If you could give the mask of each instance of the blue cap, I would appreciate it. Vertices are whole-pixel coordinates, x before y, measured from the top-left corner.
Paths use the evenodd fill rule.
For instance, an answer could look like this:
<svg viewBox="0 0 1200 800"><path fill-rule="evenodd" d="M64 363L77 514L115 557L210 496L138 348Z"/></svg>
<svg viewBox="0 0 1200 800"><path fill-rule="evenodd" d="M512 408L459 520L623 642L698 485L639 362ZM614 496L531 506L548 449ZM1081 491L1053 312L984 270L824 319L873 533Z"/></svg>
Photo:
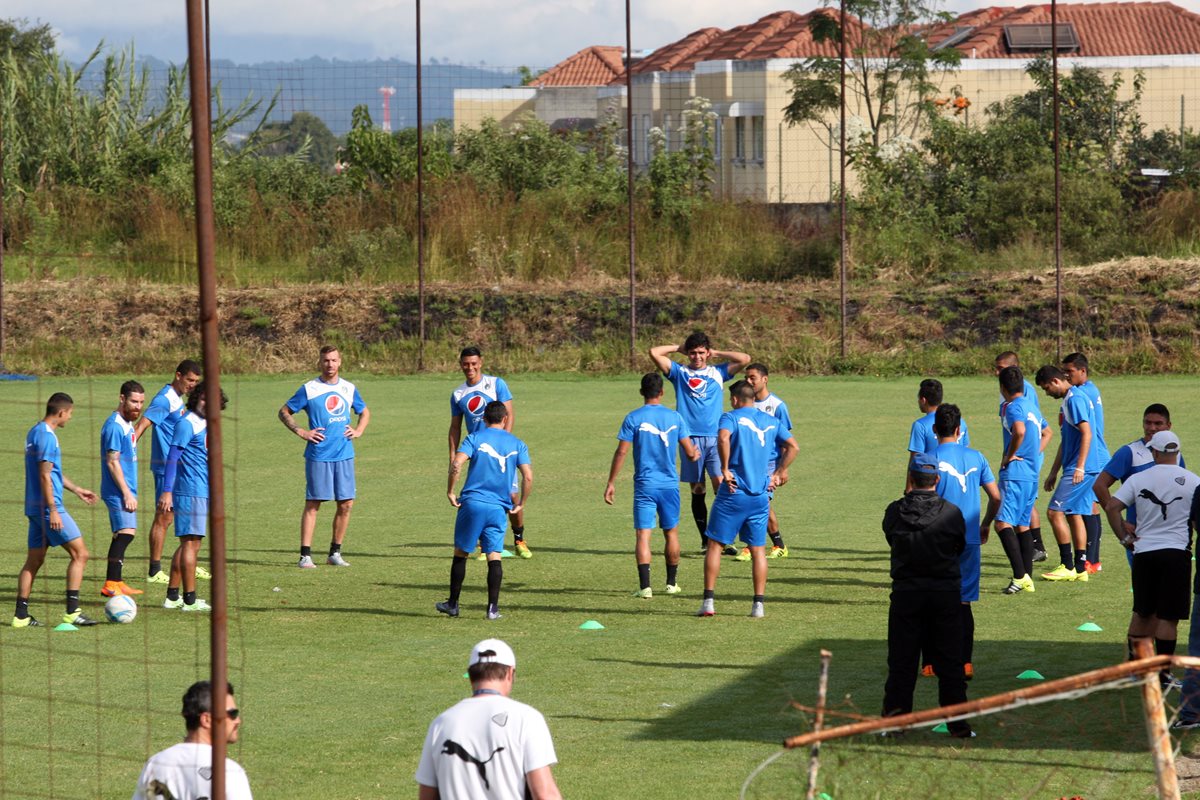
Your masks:
<svg viewBox="0 0 1200 800"><path fill-rule="evenodd" d="M938 462L931 454L921 453L913 456L911 464L909 468L911 472L924 473L936 473L938 470Z"/></svg>

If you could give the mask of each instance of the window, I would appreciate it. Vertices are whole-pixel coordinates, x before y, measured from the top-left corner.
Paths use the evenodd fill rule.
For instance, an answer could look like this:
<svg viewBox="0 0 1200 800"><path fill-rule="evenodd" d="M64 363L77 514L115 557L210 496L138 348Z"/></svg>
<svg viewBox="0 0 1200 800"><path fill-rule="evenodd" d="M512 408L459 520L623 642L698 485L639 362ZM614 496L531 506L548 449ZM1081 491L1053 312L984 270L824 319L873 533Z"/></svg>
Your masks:
<svg viewBox="0 0 1200 800"><path fill-rule="evenodd" d="M643 115L642 136L644 158L642 163L648 164L653 156L649 136L649 130L651 126L651 119L650 115Z"/></svg>
<svg viewBox="0 0 1200 800"><path fill-rule="evenodd" d="M735 151L734 158L738 161L743 161L746 157L746 132L745 127L746 121L746 117L734 117L735 132Z"/></svg>
<svg viewBox="0 0 1200 800"><path fill-rule="evenodd" d="M632 130L629 137L629 146L633 148L633 159L635 163L641 163L641 154L638 148L639 139L638 122L636 115L631 118Z"/></svg>
<svg viewBox="0 0 1200 800"><path fill-rule="evenodd" d="M752 142L752 156L754 161L761 164L764 160L765 144L765 118L761 116L750 117L751 124Z"/></svg>

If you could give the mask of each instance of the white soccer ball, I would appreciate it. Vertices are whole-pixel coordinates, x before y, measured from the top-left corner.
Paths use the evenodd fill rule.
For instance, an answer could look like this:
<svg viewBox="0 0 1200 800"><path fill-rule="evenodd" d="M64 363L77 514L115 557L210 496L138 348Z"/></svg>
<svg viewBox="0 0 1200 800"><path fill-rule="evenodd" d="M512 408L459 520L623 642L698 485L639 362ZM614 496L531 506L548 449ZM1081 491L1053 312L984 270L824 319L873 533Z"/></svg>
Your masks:
<svg viewBox="0 0 1200 800"><path fill-rule="evenodd" d="M135 601L129 595L115 595L105 603L105 616L111 623L130 623L135 619L138 609Z"/></svg>

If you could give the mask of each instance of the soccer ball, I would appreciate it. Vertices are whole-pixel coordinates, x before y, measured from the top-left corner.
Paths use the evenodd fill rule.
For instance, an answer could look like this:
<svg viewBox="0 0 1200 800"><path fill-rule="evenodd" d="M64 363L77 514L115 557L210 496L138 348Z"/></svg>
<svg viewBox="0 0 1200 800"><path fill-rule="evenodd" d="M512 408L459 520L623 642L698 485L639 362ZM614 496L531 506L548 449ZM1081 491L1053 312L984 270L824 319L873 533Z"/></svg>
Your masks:
<svg viewBox="0 0 1200 800"><path fill-rule="evenodd" d="M105 603L105 616L111 623L130 623L135 619L138 610L135 602L129 595L115 595Z"/></svg>

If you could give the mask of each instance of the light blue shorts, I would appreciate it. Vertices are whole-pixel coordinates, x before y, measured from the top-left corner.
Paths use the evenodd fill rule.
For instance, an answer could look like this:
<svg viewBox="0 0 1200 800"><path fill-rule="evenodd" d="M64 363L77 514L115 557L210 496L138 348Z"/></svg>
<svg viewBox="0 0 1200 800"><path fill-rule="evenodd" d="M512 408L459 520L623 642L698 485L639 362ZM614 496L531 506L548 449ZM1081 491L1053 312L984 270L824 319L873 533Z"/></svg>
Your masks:
<svg viewBox="0 0 1200 800"><path fill-rule="evenodd" d="M125 510L122 497L105 497L104 502L108 510L112 533L127 529L136 530L137 526L136 513Z"/></svg>
<svg viewBox="0 0 1200 800"><path fill-rule="evenodd" d="M1036 500L1038 487L1036 481L1011 481L1003 479L1000 481L1001 505L996 517L997 522L1003 522L1015 527L1028 527Z"/></svg>
<svg viewBox="0 0 1200 800"><path fill-rule="evenodd" d="M665 487L635 488L633 502L634 527L638 530L652 529L655 525L656 517L662 530L668 530L678 527L681 501L679 487L673 484Z"/></svg>
<svg viewBox="0 0 1200 800"><path fill-rule="evenodd" d="M356 486L354 464L354 458L334 462L306 461L306 501L353 500L356 495Z"/></svg>
<svg viewBox="0 0 1200 800"><path fill-rule="evenodd" d="M81 532L77 524L66 510L59 510L62 526L61 530L55 531L49 527L49 510L42 518L28 517L29 523L27 540L29 549L39 549L51 546L61 546L73 540L81 537Z"/></svg>
<svg viewBox="0 0 1200 800"><path fill-rule="evenodd" d="M700 483L704 481L704 472L710 477L715 477L721 474L719 457L716 436L691 436L690 440L700 453L700 459L694 462L689 459L680 447L680 481L688 483Z"/></svg>
<svg viewBox="0 0 1200 800"><path fill-rule="evenodd" d="M175 537L192 536L204 537L206 533L208 514L208 497L179 496L173 495L173 508L175 531Z"/></svg>
<svg viewBox="0 0 1200 800"><path fill-rule="evenodd" d="M455 523L454 540L455 547L462 552L471 553L480 545L484 553L502 552L508 521L508 510L500 505L468 501L463 501L458 510Z"/></svg>
<svg viewBox="0 0 1200 800"><path fill-rule="evenodd" d="M730 545L738 535L747 546L765 546L767 538L767 527L769 516L769 499L766 494L756 495L749 495L742 491L732 493L722 484L713 503L709 518L706 535L724 545Z"/></svg>
<svg viewBox="0 0 1200 800"><path fill-rule="evenodd" d="M1068 515L1075 515L1086 516L1092 514L1092 506L1095 501L1094 482L1098 474L1088 474L1082 482L1077 484L1072 483L1072 472L1067 472L1062 476L1054 493L1049 502L1049 510L1061 512Z"/></svg>

